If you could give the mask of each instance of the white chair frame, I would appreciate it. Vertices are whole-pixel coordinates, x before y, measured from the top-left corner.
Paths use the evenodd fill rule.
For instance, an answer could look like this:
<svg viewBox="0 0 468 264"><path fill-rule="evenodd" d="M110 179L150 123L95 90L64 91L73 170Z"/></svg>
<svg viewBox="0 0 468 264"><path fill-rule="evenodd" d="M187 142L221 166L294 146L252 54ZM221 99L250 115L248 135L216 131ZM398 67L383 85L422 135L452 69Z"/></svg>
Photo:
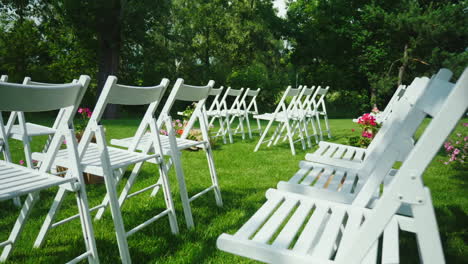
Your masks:
<svg viewBox="0 0 468 264"><path fill-rule="evenodd" d="M421 262L426 263L445 263L442 246L430 193L428 188L424 186L422 177L425 170L447 137L467 110L468 100L468 68L465 71L452 89L449 83L438 80L431 82L430 89L438 89L440 93L436 92L417 101L415 107L434 117L392 181L372 209L366 208L367 203L355 202L351 204L345 204L312 198L308 196L270 189L267 193L267 201L247 223L234 235L223 234L218 238L217 245L222 250L269 263L376 263L380 246L382 263L399 263L399 230L415 233ZM402 206L410 207L411 215L402 215L398 213ZM444 99L448 88L450 94Z"/></svg>
<svg viewBox="0 0 468 264"><path fill-rule="evenodd" d="M96 175L103 176L107 192L102 204L90 209L90 211L102 209L109 203L114 224L120 256L123 263L131 263L131 258L128 246L127 238L159 219L167 215L172 233L176 234L179 232L177 224L176 215L167 175L167 168L163 156L161 147L162 143L159 136L159 126L152 115L144 114L145 127L141 127L144 132L149 129L154 147L156 154L151 154L136 152L133 147L126 150L107 146L104 130L99 123L107 104L134 105L142 105L149 104L149 109L156 109L170 80L164 79L159 85L151 87L144 87L128 86L117 84L116 76L109 76L106 82L78 147L80 162L84 172ZM118 199L116 187L128 166L136 164L131 176L139 173L142 163L149 160L153 163L158 164L159 174L158 186L162 187L166 206L165 210L147 220L128 231L125 230ZM55 198L47 217L35 242L36 247L41 246L50 228L66 223L76 218L76 215L64 219L54 223L54 219L66 195L65 190L59 190ZM53 164L64 167L68 167L66 154L59 152L59 159ZM41 153L33 153L33 157L39 160L43 159ZM140 138L135 138L134 147L139 143ZM97 143L90 143L94 135Z"/></svg>
<svg viewBox="0 0 468 264"><path fill-rule="evenodd" d="M73 84L56 85L49 87L34 85L4 84L0 83L0 110L15 112L34 112L61 109L63 115L57 125L55 134L50 142L50 146L45 154L46 158L38 170L13 164L9 160L0 161L0 200L6 200L18 197L22 195L28 195L7 241L0 242L0 247L4 247L0 257L0 261L5 261L11 252L30 214L32 207L39 199L39 192L44 189L56 186L75 193L81 221L82 231L87 251L68 263L76 263L87 258L90 263L99 263L94 234L82 172L80 167L76 141L72 127L72 122L75 108L80 102L90 82L89 76L81 76L79 80ZM68 142L67 148L63 150L69 154L70 171L63 178L49 174L53 162L64 139ZM0 136L5 139L9 137L0 114ZM28 135L26 124L22 122L20 128L22 134ZM4 140L5 149L8 149L8 140Z"/></svg>
<svg viewBox="0 0 468 264"><path fill-rule="evenodd" d="M291 111L296 105L296 101L299 97L302 89L302 85L298 88L293 88L290 86L288 86L281 98L274 112L272 113L263 114L254 116L256 118L269 121L259 140L254 150L254 152L258 151L260 147L263 143L268 143L269 148L278 135L282 127L283 122L285 124L287 136L289 141L291 152L294 156L296 153L294 142L300 141L304 150L305 148L305 142L301 130L299 139L295 141L293 137L293 131L291 123L294 118L294 112ZM265 140L269 130L275 122L279 123L269 140ZM287 98L292 98L289 104L285 103Z"/></svg>
<svg viewBox="0 0 468 264"><path fill-rule="evenodd" d="M189 102L196 102L196 107L180 138L161 136L163 153L171 157L167 167L174 166L179 187L187 228L194 228L194 223L190 203L208 192L213 191L215 196L216 204L221 207L223 204L211 147L209 138L208 123L206 119L205 106L206 99L214 85L214 81L210 81L206 86L195 86L184 84L184 79L178 79L175 84L162 110L160 117L170 117L170 111L175 101L179 100ZM207 188L189 198L185 181L185 176L181 162L181 150L187 149L192 147L200 147L205 151L212 184ZM131 141L135 138L141 137L141 142L135 147L139 150L144 150L153 148L150 136L140 129L144 124L142 122L134 137L127 138L123 139L115 139L111 140L111 144L122 147L129 147ZM197 120L198 120L203 139L202 141L191 140L187 139L190 131ZM134 179L130 178L127 184L121 194L119 200L122 204L125 200L132 187ZM156 194L159 190L157 187L153 189L152 196ZM170 124L166 126L168 130L174 132ZM163 119L158 119L158 124L163 122Z"/></svg>

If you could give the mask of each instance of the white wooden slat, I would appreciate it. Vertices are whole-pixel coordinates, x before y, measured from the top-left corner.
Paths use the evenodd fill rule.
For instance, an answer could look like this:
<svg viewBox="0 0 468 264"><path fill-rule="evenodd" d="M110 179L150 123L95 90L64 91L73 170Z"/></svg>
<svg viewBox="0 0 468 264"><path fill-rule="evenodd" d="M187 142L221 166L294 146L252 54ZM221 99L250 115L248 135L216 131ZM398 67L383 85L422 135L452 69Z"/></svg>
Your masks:
<svg viewBox="0 0 468 264"><path fill-rule="evenodd" d="M325 157L331 157L338 148L337 146L332 145L332 147L331 145L323 155Z"/></svg>
<svg viewBox="0 0 468 264"><path fill-rule="evenodd" d="M341 159L341 158L343 155L346 149L346 147L344 146L339 146L338 149L332 157L337 159Z"/></svg>
<svg viewBox="0 0 468 264"><path fill-rule="evenodd" d="M319 144L319 148L313 153L316 155L322 155L326 149L327 149L331 146L328 144L325 143L327 142L322 142Z"/></svg>
<svg viewBox="0 0 468 264"><path fill-rule="evenodd" d="M353 172L347 172L347 175L342 187L341 192L346 193L351 193L355 180L357 176L357 173Z"/></svg>
<svg viewBox="0 0 468 264"><path fill-rule="evenodd" d="M321 173L320 177L314 185L314 187L323 188L324 188L324 186L329 179L330 177L333 173L333 169L327 168Z"/></svg>
<svg viewBox="0 0 468 264"><path fill-rule="evenodd" d="M342 170L336 170L333 178L328 185L327 189L335 191L337 191L345 174L346 173Z"/></svg>
<svg viewBox="0 0 468 264"><path fill-rule="evenodd" d="M300 170L295 173L293 177L291 177L291 179L287 182L294 183L299 183L301 179L303 179L307 172L309 172L310 168L301 168Z"/></svg>
<svg viewBox="0 0 468 264"><path fill-rule="evenodd" d="M393 218L389 223L385 229L383 237L382 254L382 263L385 264L400 263L399 254L399 227L397 219Z"/></svg>
<svg viewBox="0 0 468 264"><path fill-rule="evenodd" d="M303 185L308 185L312 184L312 183L320 173L323 169L323 167L321 167L315 166L313 170L309 172L307 176L305 177L301 183Z"/></svg>
<svg viewBox="0 0 468 264"><path fill-rule="evenodd" d="M316 247L313 250L312 255L321 258L327 258L327 259L331 256L333 248L337 241L336 242L341 227L343 224L343 219L345 215L346 211L341 208L336 208L332 208L332 213L330 218L321 236L320 235L320 240Z"/></svg>
<svg viewBox="0 0 468 264"><path fill-rule="evenodd" d="M343 155L342 159L348 160L352 160L351 159L354 154L356 150L354 149L347 148L347 150L345 154Z"/></svg>
<svg viewBox="0 0 468 264"><path fill-rule="evenodd" d="M287 224L284 227L275 240L272 245L278 248L288 248L290 244L296 235L306 218L312 208L313 203L309 202L301 202L300 206L297 209L293 216L289 219Z"/></svg>
<svg viewBox="0 0 468 264"><path fill-rule="evenodd" d="M321 206L314 209L313 213L300 236L294 246L293 251L297 252L300 254L304 254L310 249L314 242L316 238L317 234L318 234L328 212L328 207Z"/></svg>
<svg viewBox="0 0 468 264"><path fill-rule="evenodd" d="M6 184L17 181L34 177L38 177L40 175L36 174L30 174L23 172L18 172L16 173L12 173L8 175L3 175L2 177L4 178L0 178L0 188L4 187Z"/></svg>
<svg viewBox="0 0 468 264"><path fill-rule="evenodd" d="M283 196L275 196L274 198L268 199L266 203L262 205L262 206L244 225L236 232L235 237L242 239L249 239L250 236L255 233L260 226L261 226L271 213L279 204L279 203L283 201Z"/></svg>
<svg viewBox="0 0 468 264"><path fill-rule="evenodd" d="M356 153L353 159L353 160L362 161L365 153L366 152L362 149L358 149L357 148Z"/></svg>
<svg viewBox="0 0 468 264"><path fill-rule="evenodd" d="M336 259L340 259L343 254L347 253L347 251L356 240L356 235L358 232L362 222L363 217L362 212L355 210L357 211L348 211L348 219L345 228L343 232L342 239L340 242L339 249L335 258Z"/></svg>
<svg viewBox="0 0 468 264"><path fill-rule="evenodd" d="M259 231L253 238L252 240L257 242L264 243L268 242L276 231L291 212L294 207L298 204L298 199L287 199L273 214L262 227Z"/></svg>

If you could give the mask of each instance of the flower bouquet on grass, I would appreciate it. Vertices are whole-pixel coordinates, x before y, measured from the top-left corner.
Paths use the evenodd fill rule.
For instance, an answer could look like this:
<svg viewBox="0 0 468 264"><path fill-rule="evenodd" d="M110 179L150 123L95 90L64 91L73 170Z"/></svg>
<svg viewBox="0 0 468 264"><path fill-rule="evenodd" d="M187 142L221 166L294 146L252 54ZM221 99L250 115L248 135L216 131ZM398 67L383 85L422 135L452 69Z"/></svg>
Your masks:
<svg viewBox="0 0 468 264"><path fill-rule="evenodd" d="M359 136L351 136L348 140L349 145L363 148L367 148L377 133L381 126L381 122L377 121L379 111L375 106L371 113L366 113L356 119L353 119L353 122L357 123L361 130ZM355 133L355 128L351 130Z"/></svg>
<svg viewBox="0 0 468 264"><path fill-rule="evenodd" d="M80 142L82 138L84 131L91 116L93 112L88 108L79 108L77 112L78 114L74 121L75 136L78 142ZM83 177L86 184L96 184L103 183L104 179L103 177L88 173L83 173ZM67 169L63 167L57 166L57 171L60 176L64 175ZM95 137L91 138L91 142L95 143L96 141ZM68 143L64 140L63 145Z"/></svg>

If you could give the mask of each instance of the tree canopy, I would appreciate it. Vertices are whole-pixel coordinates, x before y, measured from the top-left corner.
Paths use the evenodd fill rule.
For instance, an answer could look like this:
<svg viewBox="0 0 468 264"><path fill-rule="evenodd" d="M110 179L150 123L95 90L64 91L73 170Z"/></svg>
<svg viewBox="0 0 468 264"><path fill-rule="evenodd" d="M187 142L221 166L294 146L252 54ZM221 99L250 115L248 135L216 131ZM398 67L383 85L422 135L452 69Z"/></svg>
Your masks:
<svg viewBox="0 0 468 264"><path fill-rule="evenodd" d="M280 92L288 85L329 85L332 91L329 96L332 114L336 116L355 115L367 110L374 104L383 106L399 83L408 83L416 76L432 74L441 67L449 68L458 75L467 65L468 14L465 1L391 0L380 1L358 0L303 0L289 1L286 18L277 17L272 0L99 0L0 0L0 73L9 75L11 81L19 82L27 75L38 81L67 82L83 73L93 77L91 92L87 94L85 104L92 106L108 74L117 75L121 84L156 85L164 76L173 81L180 77L193 84L205 84L211 78L220 86L262 88L259 105L266 111L272 108Z"/></svg>

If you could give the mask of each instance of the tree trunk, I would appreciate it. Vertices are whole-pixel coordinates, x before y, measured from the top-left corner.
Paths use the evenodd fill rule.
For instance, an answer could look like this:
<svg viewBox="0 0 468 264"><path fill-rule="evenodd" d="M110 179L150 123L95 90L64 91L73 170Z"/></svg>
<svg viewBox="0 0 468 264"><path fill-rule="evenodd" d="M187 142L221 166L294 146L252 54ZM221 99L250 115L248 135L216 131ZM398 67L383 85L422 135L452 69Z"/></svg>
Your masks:
<svg viewBox="0 0 468 264"><path fill-rule="evenodd" d="M403 76L408 63L408 44L406 44L404 48L404 52L402 62L402 64L399 69L398 78L398 86L400 86L402 84L403 80Z"/></svg>
<svg viewBox="0 0 468 264"><path fill-rule="evenodd" d="M99 53L98 84L98 93L100 94L109 75L118 75L120 60L120 52L122 44L121 32L122 14L124 1L117 0L114 4L113 8L108 15L107 15L99 26L98 30L99 48ZM103 116L103 118L114 119L118 117L118 105L109 104L106 109Z"/></svg>

